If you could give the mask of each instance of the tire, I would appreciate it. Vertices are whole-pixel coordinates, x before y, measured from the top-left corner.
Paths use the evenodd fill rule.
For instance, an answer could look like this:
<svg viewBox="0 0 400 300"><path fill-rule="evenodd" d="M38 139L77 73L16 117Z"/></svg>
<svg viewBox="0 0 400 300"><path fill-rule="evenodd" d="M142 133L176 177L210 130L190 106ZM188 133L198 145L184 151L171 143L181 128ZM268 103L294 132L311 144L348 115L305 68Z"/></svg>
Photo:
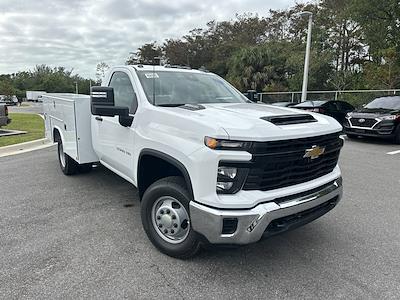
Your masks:
<svg viewBox="0 0 400 300"><path fill-rule="evenodd" d="M62 141L58 142L58 156L59 162L62 172L66 175L72 175L76 173L77 173L79 164L74 160L66 154L65 154L63 150L63 146Z"/></svg>
<svg viewBox="0 0 400 300"><path fill-rule="evenodd" d="M354 139L358 138L358 136L353 134L346 134L349 139Z"/></svg>
<svg viewBox="0 0 400 300"><path fill-rule="evenodd" d="M185 182L182 177L176 177L175 176L161 179L152 184L144 193L141 204L141 214L142 224L145 231L152 244L163 253L169 256L182 259L193 257L197 254L201 247L201 245L198 234L191 228L190 223L189 203L191 198L187 190Z"/></svg>
<svg viewBox="0 0 400 300"><path fill-rule="evenodd" d="M397 127L397 128L395 132L394 143L399 144L400 144L400 123Z"/></svg>

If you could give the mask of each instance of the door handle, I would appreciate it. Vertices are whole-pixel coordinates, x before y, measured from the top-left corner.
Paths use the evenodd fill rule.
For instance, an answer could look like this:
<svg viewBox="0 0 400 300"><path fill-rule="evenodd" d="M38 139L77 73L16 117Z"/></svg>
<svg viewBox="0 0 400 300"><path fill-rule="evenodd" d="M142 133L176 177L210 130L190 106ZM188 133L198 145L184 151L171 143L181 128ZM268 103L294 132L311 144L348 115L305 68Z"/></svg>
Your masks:
<svg viewBox="0 0 400 300"><path fill-rule="evenodd" d="M95 117L96 120L99 121L103 121L103 118L99 117Z"/></svg>

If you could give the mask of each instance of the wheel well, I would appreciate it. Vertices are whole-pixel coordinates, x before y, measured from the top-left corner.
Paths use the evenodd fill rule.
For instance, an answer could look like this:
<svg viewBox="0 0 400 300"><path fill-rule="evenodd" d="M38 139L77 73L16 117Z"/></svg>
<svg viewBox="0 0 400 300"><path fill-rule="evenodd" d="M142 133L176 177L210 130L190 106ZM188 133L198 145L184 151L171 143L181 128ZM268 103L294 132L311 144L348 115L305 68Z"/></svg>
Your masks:
<svg viewBox="0 0 400 300"><path fill-rule="evenodd" d="M62 141L61 136L58 129L56 128L54 128L53 131L53 141L56 142L60 142Z"/></svg>
<svg viewBox="0 0 400 300"><path fill-rule="evenodd" d="M144 193L149 186L156 181L163 178L171 176L181 176L185 180L187 188L193 200L193 193L190 178L186 169L181 163L171 157L167 155L156 152L157 154L153 153L149 154L141 154L139 159L138 168L138 188L140 200Z"/></svg>

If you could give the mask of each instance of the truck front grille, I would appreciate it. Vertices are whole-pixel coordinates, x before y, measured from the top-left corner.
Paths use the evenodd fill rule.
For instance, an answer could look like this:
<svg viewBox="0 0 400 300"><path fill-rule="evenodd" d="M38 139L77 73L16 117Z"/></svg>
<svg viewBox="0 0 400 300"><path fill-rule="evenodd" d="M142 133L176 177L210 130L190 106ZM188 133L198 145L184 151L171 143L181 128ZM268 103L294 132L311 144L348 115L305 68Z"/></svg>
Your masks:
<svg viewBox="0 0 400 300"><path fill-rule="evenodd" d="M338 161L339 155L343 142L338 133L306 138L276 141L266 142L254 142L249 152L253 155L249 170L248 176L243 187L244 190L263 190L263 191L281 188L306 182L327 174L333 171ZM305 157L306 151L316 146L325 149L324 153L318 157Z"/></svg>

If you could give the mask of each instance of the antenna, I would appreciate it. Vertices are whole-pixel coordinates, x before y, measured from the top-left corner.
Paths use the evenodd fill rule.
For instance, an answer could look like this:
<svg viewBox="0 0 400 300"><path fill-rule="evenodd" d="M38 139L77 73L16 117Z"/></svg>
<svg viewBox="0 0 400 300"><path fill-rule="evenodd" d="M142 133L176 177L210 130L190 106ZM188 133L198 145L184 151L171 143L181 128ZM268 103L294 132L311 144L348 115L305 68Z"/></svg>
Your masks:
<svg viewBox="0 0 400 300"><path fill-rule="evenodd" d="M153 105L156 106L156 102L155 97L156 99L155 92L155 66L153 62L153 73L152 77L153 81Z"/></svg>
<svg viewBox="0 0 400 300"><path fill-rule="evenodd" d="M155 66L157 58L159 61L160 66L161 64L161 57L154 57L153 60L153 76L152 74L153 80L153 105L156 106L156 101L155 84Z"/></svg>

